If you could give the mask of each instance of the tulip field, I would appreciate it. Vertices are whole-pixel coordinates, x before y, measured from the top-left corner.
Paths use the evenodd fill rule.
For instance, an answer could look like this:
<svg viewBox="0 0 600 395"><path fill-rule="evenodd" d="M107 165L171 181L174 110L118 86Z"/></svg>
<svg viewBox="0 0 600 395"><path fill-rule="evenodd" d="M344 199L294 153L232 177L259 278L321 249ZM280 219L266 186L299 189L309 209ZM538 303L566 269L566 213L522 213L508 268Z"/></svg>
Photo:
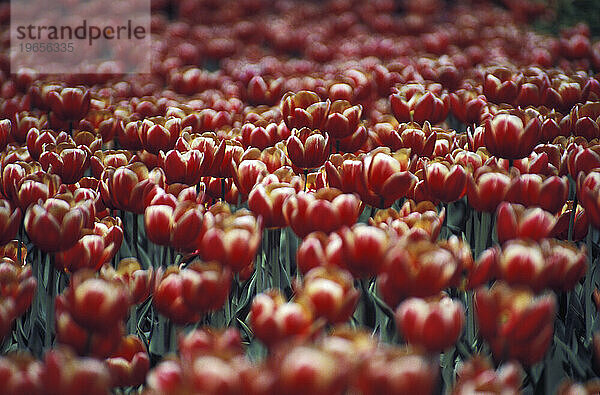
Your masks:
<svg viewBox="0 0 600 395"><path fill-rule="evenodd" d="M600 393L600 39L599 7L589 5L590 24L585 23L577 1L229 0L152 0L151 73L123 74L109 62L99 72L86 74L43 74L32 68L11 69L7 50L0 54L0 394L201 394L205 395L590 394ZM0 3L3 49L8 48L8 3Z"/></svg>

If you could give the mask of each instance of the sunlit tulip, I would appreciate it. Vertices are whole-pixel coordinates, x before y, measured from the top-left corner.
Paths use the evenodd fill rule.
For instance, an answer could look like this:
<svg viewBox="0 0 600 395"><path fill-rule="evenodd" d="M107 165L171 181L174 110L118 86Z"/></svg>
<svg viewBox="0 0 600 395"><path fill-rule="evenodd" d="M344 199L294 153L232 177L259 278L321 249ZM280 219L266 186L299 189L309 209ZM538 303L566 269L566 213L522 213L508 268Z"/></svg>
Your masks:
<svg viewBox="0 0 600 395"><path fill-rule="evenodd" d="M556 301L553 294L544 294L537 297L527 290L511 288L502 283L496 283L491 289L481 288L476 291L474 299L475 311L481 336L489 342L494 358L498 360L515 359L529 366L541 360L546 352L552 340L556 307Z"/></svg>

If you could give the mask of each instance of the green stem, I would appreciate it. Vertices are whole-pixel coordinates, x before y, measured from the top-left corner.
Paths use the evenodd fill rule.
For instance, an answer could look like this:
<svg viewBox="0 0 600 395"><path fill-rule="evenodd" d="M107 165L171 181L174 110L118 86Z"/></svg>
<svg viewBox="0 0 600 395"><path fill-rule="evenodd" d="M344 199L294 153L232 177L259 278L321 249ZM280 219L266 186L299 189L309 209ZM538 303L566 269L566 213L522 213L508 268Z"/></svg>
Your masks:
<svg viewBox="0 0 600 395"><path fill-rule="evenodd" d="M592 320L596 314L592 305L592 281L593 273L592 269L594 261L593 250L593 237L592 239L593 232L592 225L590 225L586 238L586 244L589 263L584 282L584 291L585 305L584 303L585 314L586 340L591 340L592 330Z"/></svg>
<svg viewBox="0 0 600 395"><path fill-rule="evenodd" d="M568 241L573 241L574 226L576 213L578 202L576 191L575 191L573 199L573 204L569 220L568 237ZM589 230L587 234L590 234Z"/></svg>
<svg viewBox="0 0 600 395"><path fill-rule="evenodd" d="M50 349L52 346L52 337L54 330L54 319L55 289L55 270L52 264L51 259L47 255L45 264L50 266L46 269L49 271L47 287L46 291L47 295L46 302L46 325L45 340L44 342L45 348Z"/></svg>

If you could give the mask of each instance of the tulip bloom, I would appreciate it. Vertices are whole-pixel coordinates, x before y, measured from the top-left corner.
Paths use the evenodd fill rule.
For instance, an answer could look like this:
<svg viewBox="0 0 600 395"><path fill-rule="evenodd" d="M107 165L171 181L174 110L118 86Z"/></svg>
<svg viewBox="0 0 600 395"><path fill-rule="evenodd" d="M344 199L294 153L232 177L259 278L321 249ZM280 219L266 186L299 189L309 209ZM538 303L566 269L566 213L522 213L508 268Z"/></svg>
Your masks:
<svg viewBox="0 0 600 395"><path fill-rule="evenodd" d="M362 204L356 195L350 194L342 194L342 192L334 188L322 188L315 192L300 192L287 198L283 206L283 213L286 219L287 224L291 227L298 237L303 238L315 231L322 231L326 233L330 233L344 226L351 226L355 224L362 210Z"/></svg>
<svg viewBox="0 0 600 395"><path fill-rule="evenodd" d="M102 199L107 206L114 209L126 210L138 214L144 213L145 207L144 202L149 192L155 187L164 187L165 183L165 178L164 173L161 168L156 168L151 171L141 162L136 162L129 165L117 168L107 167L102 174L99 187Z"/></svg>
<svg viewBox="0 0 600 395"><path fill-rule="evenodd" d="M288 342L295 338L303 339L309 336L313 322L313 318L311 310L301 304L294 302L287 302L279 289L273 289L255 296L250 309L249 318L250 324L256 337L268 347L272 347L283 342Z"/></svg>
<svg viewBox="0 0 600 395"><path fill-rule="evenodd" d="M429 352L441 352L455 343L458 339L462 331L465 319L464 314L464 309L461 303L454 301L448 297L443 297L439 300L428 301L418 298L410 298L401 303L396 311L395 316L399 332L402 334L409 344L422 347Z"/></svg>
<svg viewBox="0 0 600 395"><path fill-rule="evenodd" d="M334 266L322 266L313 269L306 273L301 284L296 284L295 291L299 303L308 305L316 317L322 317L326 319L328 323L333 324L344 322L348 320L354 312L359 296L359 291L354 288L354 281L352 275L348 272Z"/></svg>
<svg viewBox="0 0 600 395"><path fill-rule="evenodd" d="M449 102L447 94L435 94L431 91L419 86L412 86L409 84L401 88L390 96L390 103L394 117L400 122L415 122L422 124L426 121L436 124L442 122L446 117L449 111Z"/></svg>
<svg viewBox="0 0 600 395"><path fill-rule="evenodd" d="M424 178L426 187L435 198L443 202L452 202L462 198L466 191L467 173L461 165L451 164L444 161L435 161L427 164L424 168L425 176Z"/></svg>
<svg viewBox="0 0 600 395"><path fill-rule="evenodd" d="M0 199L0 245L4 245L15 238L19 229L22 217L21 210L13 205L10 201L4 199Z"/></svg>
<svg viewBox="0 0 600 395"><path fill-rule="evenodd" d="M474 298L475 312L481 336L489 343L495 359L500 360L515 359L524 364L530 366L541 360L544 356L552 340L556 307L556 300L554 295L550 293L536 296L529 291L522 289L511 288L503 283L496 283L491 289L481 288L476 291Z"/></svg>
<svg viewBox="0 0 600 395"><path fill-rule="evenodd" d="M492 155L507 159L519 159L528 156L541 139L541 123L539 118L535 115L531 115L524 113L519 116L506 113L500 113L485 120L484 138L486 147Z"/></svg>
<svg viewBox="0 0 600 395"><path fill-rule="evenodd" d="M100 271L101 277L109 281L117 282L123 285L129 297L130 303L136 305L141 303L151 295L155 285L155 275L154 271L151 267L143 271L140 265L136 258L124 258L118 264L116 270L110 265L104 265Z"/></svg>
<svg viewBox="0 0 600 395"><path fill-rule="evenodd" d="M331 104L330 111L327 116L323 129L326 132L335 140L341 140L350 136L357 130L362 112L362 106L358 105L352 106L347 100L336 100Z"/></svg>
<svg viewBox="0 0 600 395"><path fill-rule="evenodd" d="M82 207L76 206L68 201L58 198L51 198L40 204L34 204L27 210L24 221L25 229L30 238L38 248L46 252L56 252L65 250L73 246L79 238L86 220L90 217L89 213Z"/></svg>
<svg viewBox="0 0 600 395"><path fill-rule="evenodd" d="M78 146L68 143L61 143L57 145L51 144L45 144L44 152L40 156L39 160L44 170L60 176L64 184L72 184L78 182L83 176L85 171L89 166L91 153L87 147L83 146Z"/></svg>
<svg viewBox="0 0 600 395"><path fill-rule="evenodd" d="M123 338L116 351L112 353L110 357L106 359L106 364L111 376L112 387L121 387L136 386L144 384L146 375L150 369L150 359L145 347L140 338L135 335L129 335Z"/></svg>
<svg viewBox="0 0 600 395"><path fill-rule="evenodd" d="M173 148L182 131L181 118L170 118L156 117L144 120L138 130L139 136L143 149L153 154L158 155L160 151L168 151Z"/></svg>
<svg viewBox="0 0 600 395"><path fill-rule="evenodd" d="M213 226L214 220L211 213L205 213L203 207L194 202L185 201L180 201L173 205L163 204L153 204L147 207L144 214L144 221L147 237L154 243L165 246L170 246L180 251L193 251L199 247L201 241L207 230Z"/></svg>
<svg viewBox="0 0 600 395"><path fill-rule="evenodd" d="M497 229L498 240L501 244L508 240L515 239L529 239L534 241L538 241L547 237L550 235L556 223L556 218L550 213L540 208L531 208L527 209L523 206L519 204L511 204L507 202L502 202L498 208L497 214L496 231Z"/></svg>
<svg viewBox="0 0 600 395"><path fill-rule="evenodd" d="M430 202L421 202L417 204L411 200L407 200L398 212L391 208L384 210L378 210L374 217L369 220L370 225L376 226L384 230L391 230L399 237L406 237L414 240L423 239L427 239L433 242L437 240L446 214L444 208L438 213L434 205Z"/></svg>
<svg viewBox="0 0 600 395"><path fill-rule="evenodd" d="M256 218L247 210L241 209L234 213L220 214L215 215L216 218L214 227L208 229L202 238L198 252L201 257L208 262L214 260L224 265L228 266L236 273L242 270L253 262L255 256L261 241L262 231L262 221L260 217Z"/></svg>
<svg viewBox="0 0 600 395"><path fill-rule="evenodd" d="M500 169L494 169L487 166L483 166L476 170L472 176L470 173L467 181L467 193L469 205L478 211L487 212L495 212L499 204L504 200L510 184L511 179L507 172Z"/></svg>
<svg viewBox="0 0 600 395"><path fill-rule="evenodd" d="M292 134L287 140L287 149L288 155L293 164L297 167L304 170L317 168L324 164L328 157L329 153L329 135L326 133L322 133L317 130L312 130L308 128L292 129Z"/></svg>
<svg viewBox="0 0 600 395"><path fill-rule="evenodd" d="M198 183L201 177L204 165L203 156L199 151L193 150L183 153L176 150L171 150L165 153L165 152L161 150L158 155L158 164L164 171L167 183L182 183L190 185L194 185Z"/></svg>
<svg viewBox="0 0 600 395"><path fill-rule="evenodd" d="M264 225L269 228L280 228L286 226L286 221L284 217L283 208L284 203L287 199L296 194L296 190L289 184L285 183L271 183L267 185L259 183L251 191L248 198L248 207L257 215L262 216Z"/></svg>
<svg viewBox="0 0 600 395"><path fill-rule="evenodd" d="M228 267L215 263L208 263L194 262L179 272L182 279L182 292L184 303L191 309L203 314L207 312L218 310L226 302L229 295L232 279L231 271Z"/></svg>
<svg viewBox="0 0 600 395"><path fill-rule="evenodd" d="M457 380L451 395L468 395L474 392L479 393L490 391L494 393L519 393L522 384L524 373L522 369L518 363L513 361L504 364L495 371L493 365L487 360L479 356L475 356L463 364L457 373Z"/></svg>
<svg viewBox="0 0 600 395"><path fill-rule="evenodd" d="M552 213L558 212L566 202L568 194L568 181L565 176L561 177L555 176L546 177L536 174L526 174L520 175L516 174L511 181L505 196L505 200L509 202L522 204L527 207L533 206L537 206Z"/></svg>
<svg viewBox="0 0 600 395"><path fill-rule="evenodd" d="M435 244L427 240L420 240L415 242L405 239L397 243L388 251L377 279L379 292L388 305L395 307L404 299L410 297L427 297L434 296L446 288L458 285L463 267L461 256L462 252L459 243L444 245L443 241Z"/></svg>
<svg viewBox="0 0 600 395"><path fill-rule="evenodd" d="M314 92L306 91L301 91L297 93L288 93L283 96L280 105L281 112L285 123L289 129L306 127L310 129L321 129L324 125L332 103L328 100L323 102Z"/></svg>
<svg viewBox="0 0 600 395"><path fill-rule="evenodd" d="M435 393L438 384L438 367L430 359L418 354L414 354L402 349L394 348L380 348L367 357L365 362L354 376L352 387L357 393L365 395L392 394L397 393L406 394L410 393L419 394L430 394Z"/></svg>
<svg viewBox="0 0 600 395"><path fill-rule="evenodd" d="M50 91L47 96L48 105L56 116L61 120L76 121L84 117L90 109L91 101L90 91L84 87L77 87L73 88L64 88L60 91Z"/></svg>
<svg viewBox="0 0 600 395"><path fill-rule="evenodd" d="M255 147L261 150L273 146L280 141L286 140L290 135L290 131L284 123L276 124L278 123L270 123L265 126L257 126L251 123L246 123L241 128L241 141L245 148L251 147Z"/></svg>

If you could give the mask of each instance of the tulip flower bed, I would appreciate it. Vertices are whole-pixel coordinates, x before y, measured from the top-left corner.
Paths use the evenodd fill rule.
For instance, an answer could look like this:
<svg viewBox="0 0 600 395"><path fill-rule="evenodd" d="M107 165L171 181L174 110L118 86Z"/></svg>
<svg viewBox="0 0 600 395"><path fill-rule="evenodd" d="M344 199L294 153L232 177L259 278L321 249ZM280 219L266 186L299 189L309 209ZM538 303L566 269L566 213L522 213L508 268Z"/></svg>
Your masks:
<svg viewBox="0 0 600 395"><path fill-rule="evenodd" d="M600 76L600 43L591 38L590 27L582 23L553 36L534 31L529 23L549 10L541 2L505 1L506 9L491 2L377 1L332 0L324 2L273 0L215 1L153 1L151 74L117 75L108 64L103 73L47 76L25 68L9 74L7 50L0 53L0 340L0 380L3 394L325 394L597 393L600 356ZM6 23L7 7L2 3L0 17Z"/></svg>

